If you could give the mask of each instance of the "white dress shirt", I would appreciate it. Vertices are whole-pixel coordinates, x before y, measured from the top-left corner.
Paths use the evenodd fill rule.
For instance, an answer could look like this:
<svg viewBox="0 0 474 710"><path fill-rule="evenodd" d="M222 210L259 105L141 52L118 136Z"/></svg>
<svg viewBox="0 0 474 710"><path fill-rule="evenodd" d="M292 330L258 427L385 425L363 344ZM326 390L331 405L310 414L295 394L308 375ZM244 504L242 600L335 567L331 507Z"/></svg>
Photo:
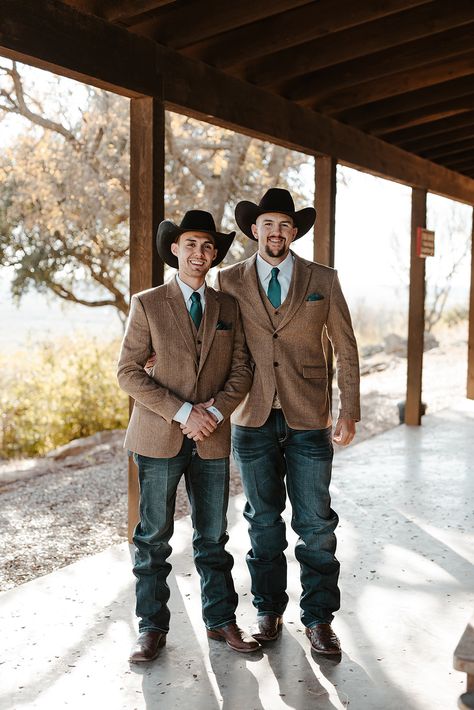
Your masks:
<svg viewBox="0 0 474 710"><path fill-rule="evenodd" d="M192 303L191 296L195 291L187 284L180 279L178 274L176 274L176 281L183 295L188 312L189 312ZM186 424L193 406L190 402L185 402L174 416L173 419L181 424ZM204 316L205 304L205 298L206 284L205 283L195 292L199 293L201 300L202 312ZM212 406L207 408L207 411L214 415L219 423L225 418L216 407Z"/></svg>
<svg viewBox="0 0 474 710"><path fill-rule="evenodd" d="M281 290L281 303L283 303L287 297L290 286L293 270L294 257L290 250L287 256L277 267L279 269L278 280ZM257 256L256 263L258 278L263 289L267 294L269 284L271 277L271 272L274 266L266 261L258 253Z"/></svg>

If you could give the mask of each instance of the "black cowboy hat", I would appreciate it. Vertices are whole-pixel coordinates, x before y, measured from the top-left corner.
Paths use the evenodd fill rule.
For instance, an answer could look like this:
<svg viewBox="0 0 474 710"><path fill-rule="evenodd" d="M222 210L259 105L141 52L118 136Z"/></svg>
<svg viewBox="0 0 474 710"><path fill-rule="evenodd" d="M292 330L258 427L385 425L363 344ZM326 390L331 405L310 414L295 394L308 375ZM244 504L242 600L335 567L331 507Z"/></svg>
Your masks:
<svg viewBox="0 0 474 710"><path fill-rule="evenodd" d="M295 226L298 230L295 240L307 233L314 223L316 215L316 210L312 207L308 207L298 211L295 210L294 202L292 196L286 189L274 188L270 188L265 194L258 205L248 201L242 201L238 203L235 209L235 218L238 225L244 234L257 242L251 231L251 225L255 223L258 216L262 214L271 212L282 213L292 217Z"/></svg>
<svg viewBox="0 0 474 710"><path fill-rule="evenodd" d="M171 249L171 244L175 242L182 233L190 231L207 233L213 236L217 254L213 262L212 266L219 264L225 257L235 236L235 231L228 234L221 233L216 231L215 223L212 215L208 212L200 210L191 210L186 212L179 226L169 220L165 220L161 222L157 230L156 243L159 256L170 266L177 269L178 265L177 257L172 254Z"/></svg>

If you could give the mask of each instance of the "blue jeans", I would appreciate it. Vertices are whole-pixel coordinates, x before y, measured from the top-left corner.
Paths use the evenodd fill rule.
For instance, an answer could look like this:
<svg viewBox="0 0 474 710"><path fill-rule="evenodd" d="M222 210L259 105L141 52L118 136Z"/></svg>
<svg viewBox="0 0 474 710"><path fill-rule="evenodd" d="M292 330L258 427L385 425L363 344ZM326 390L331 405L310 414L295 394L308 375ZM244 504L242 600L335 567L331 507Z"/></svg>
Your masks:
<svg viewBox="0 0 474 710"><path fill-rule="evenodd" d="M200 576L203 620L208 628L220 627L235 621L235 611L238 599L231 574L234 559L224 548L228 540L226 515L229 491L229 458L203 460L199 457L193 441L185 437L180 451L175 458L153 458L134 454L134 459L138 467L140 487L140 521L136 527L133 539L136 547L135 560L133 571L137 579L136 588L136 613L139 618L139 631L152 630L168 631L170 618L168 603L170 591L166 580L172 565L167 561L172 551L169 542L174 530L174 514L177 488L181 475L185 475L186 487L192 510L194 563Z"/></svg>
<svg viewBox="0 0 474 710"><path fill-rule="evenodd" d="M340 604L340 595L338 587L339 563L335 557L336 539L334 532L338 522L338 515L331 509L329 491L333 453L330 428L319 430L294 430L288 426L281 410L274 408L265 424L257 428L234 426L232 434L233 452L240 469L246 498L244 515L249 524L251 548L246 557L251 578L253 602L259 614L282 615L287 605L287 567L284 551L287 547L285 524L281 515L286 505L286 489L292 506L292 527L299 537L295 550L296 559L300 563L302 591L300 602L302 623L309 628L319 623L330 623Z"/></svg>

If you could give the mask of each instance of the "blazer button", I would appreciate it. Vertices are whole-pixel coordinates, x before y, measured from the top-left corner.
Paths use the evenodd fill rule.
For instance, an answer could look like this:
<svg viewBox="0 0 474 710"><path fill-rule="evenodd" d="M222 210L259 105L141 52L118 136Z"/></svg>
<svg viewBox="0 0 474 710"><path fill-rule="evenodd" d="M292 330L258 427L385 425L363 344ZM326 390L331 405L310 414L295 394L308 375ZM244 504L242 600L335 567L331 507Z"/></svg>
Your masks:
<svg viewBox="0 0 474 710"><path fill-rule="evenodd" d="M278 338L278 334L276 333L274 333L273 336L274 339L277 339Z"/></svg>
<svg viewBox="0 0 474 710"><path fill-rule="evenodd" d="M273 363L274 367L278 367L279 365L279 363L277 362L275 362Z"/></svg>
<svg viewBox="0 0 474 710"><path fill-rule="evenodd" d="M201 345L202 343L201 339L200 341L199 339L197 342L198 345Z"/></svg>

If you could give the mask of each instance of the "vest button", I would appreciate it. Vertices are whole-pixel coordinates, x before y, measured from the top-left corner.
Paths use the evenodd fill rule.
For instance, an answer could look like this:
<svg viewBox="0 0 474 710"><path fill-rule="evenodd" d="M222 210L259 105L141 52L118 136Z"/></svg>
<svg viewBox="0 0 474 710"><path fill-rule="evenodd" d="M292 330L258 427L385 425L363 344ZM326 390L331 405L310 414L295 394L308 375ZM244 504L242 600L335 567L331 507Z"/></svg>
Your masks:
<svg viewBox="0 0 474 710"><path fill-rule="evenodd" d="M279 365L279 363L277 362L275 362L273 363L274 367L278 367Z"/></svg>
<svg viewBox="0 0 474 710"><path fill-rule="evenodd" d="M274 333L273 336L274 339L277 339L278 338L278 334L276 333Z"/></svg>
<svg viewBox="0 0 474 710"><path fill-rule="evenodd" d="M202 343L201 339L200 341L199 339L197 342L198 345L201 345Z"/></svg>
<svg viewBox="0 0 474 710"><path fill-rule="evenodd" d="M280 314L279 311L275 311L274 314L274 315L278 316Z"/></svg>

